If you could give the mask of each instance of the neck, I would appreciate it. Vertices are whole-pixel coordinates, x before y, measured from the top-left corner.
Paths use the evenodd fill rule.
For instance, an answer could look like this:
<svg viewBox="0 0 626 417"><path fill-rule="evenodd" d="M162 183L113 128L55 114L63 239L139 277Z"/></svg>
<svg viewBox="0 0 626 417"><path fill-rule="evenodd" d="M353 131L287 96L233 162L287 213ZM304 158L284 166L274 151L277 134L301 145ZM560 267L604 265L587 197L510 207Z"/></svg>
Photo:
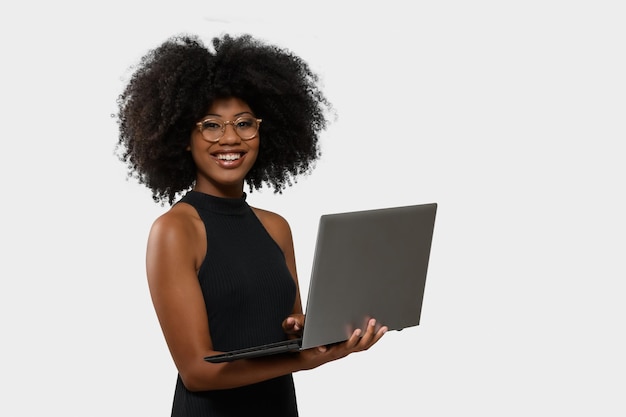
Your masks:
<svg viewBox="0 0 626 417"><path fill-rule="evenodd" d="M195 191L207 194L218 197L229 198L241 198L244 192L243 189L243 183L239 184L228 185L222 184L216 184L204 181L197 181L193 189Z"/></svg>

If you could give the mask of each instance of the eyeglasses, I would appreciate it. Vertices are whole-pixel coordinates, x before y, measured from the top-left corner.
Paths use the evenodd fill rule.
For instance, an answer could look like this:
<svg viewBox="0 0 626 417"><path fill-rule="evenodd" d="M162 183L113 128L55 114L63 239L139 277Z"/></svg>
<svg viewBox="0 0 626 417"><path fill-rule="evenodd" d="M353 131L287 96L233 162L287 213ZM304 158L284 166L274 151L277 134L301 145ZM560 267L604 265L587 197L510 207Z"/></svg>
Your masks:
<svg viewBox="0 0 626 417"><path fill-rule="evenodd" d="M248 116L244 116L238 118L233 121L225 121L215 118L207 118L196 124L204 139L210 142L218 142L225 133L226 127L228 124L232 125L239 138L245 141L250 140L257 136L258 129L262 119L258 119Z"/></svg>

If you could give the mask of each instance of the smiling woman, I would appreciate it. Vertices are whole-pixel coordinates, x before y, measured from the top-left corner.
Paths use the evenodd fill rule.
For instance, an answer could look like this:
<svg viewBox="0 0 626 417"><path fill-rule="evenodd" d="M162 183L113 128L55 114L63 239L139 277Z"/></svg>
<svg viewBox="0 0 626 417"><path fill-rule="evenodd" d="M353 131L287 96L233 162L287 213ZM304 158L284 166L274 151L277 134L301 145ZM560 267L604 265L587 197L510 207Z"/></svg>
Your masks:
<svg viewBox="0 0 626 417"><path fill-rule="evenodd" d="M247 415L298 416L293 372L311 369L374 345L387 330L373 321L365 330L357 329L347 341L329 347L323 346L293 354L215 364L204 361L204 357L224 351L281 341L299 335L304 322L290 225L277 213L248 206L244 187L247 182L250 192L266 184L279 193L301 175L309 174L320 154L317 137L326 126L330 105L316 84L318 80L307 64L293 53L247 36L214 38L211 51L196 36L173 37L144 56L119 99L119 156L128 166L130 174L152 191L154 200L172 207L154 221L149 234L146 262L151 297L178 374L171 416L240 416Z"/></svg>
<svg viewBox="0 0 626 417"><path fill-rule="evenodd" d="M128 164L130 173L152 190L156 201L172 203L185 191L191 188L196 178L196 167L187 148L193 128L199 124L204 137L213 142L208 132L214 128L224 134L228 125L219 126L224 120L214 120L208 111L213 101L219 98L238 97L264 122L256 121L256 127L263 139L260 144L259 158L245 178L250 190L259 189L265 182L278 193L299 176L310 172L319 156L318 135L327 125L327 114L331 106L317 86L318 77L310 69L307 63L289 51L264 44L248 35L233 38L227 35L222 38L213 38L213 52L194 36L173 37L145 55L120 98L118 118L120 129L118 148L120 158ZM233 126L237 132L243 132L243 126Z"/></svg>

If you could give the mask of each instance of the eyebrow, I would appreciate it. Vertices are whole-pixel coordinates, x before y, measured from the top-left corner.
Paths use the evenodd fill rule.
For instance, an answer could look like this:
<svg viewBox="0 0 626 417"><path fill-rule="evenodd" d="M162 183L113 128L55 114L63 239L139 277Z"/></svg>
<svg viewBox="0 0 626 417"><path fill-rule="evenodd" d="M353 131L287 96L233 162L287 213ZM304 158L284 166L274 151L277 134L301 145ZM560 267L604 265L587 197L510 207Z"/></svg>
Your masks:
<svg viewBox="0 0 626 417"><path fill-rule="evenodd" d="M255 116L250 112L246 111L235 114L234 117L235 119L242 116L243 115L248 114L252 116ZM209 117L215 117L222 118L222 116L218 114L208 114L204 116L203 115L203 119Z"/></svg>

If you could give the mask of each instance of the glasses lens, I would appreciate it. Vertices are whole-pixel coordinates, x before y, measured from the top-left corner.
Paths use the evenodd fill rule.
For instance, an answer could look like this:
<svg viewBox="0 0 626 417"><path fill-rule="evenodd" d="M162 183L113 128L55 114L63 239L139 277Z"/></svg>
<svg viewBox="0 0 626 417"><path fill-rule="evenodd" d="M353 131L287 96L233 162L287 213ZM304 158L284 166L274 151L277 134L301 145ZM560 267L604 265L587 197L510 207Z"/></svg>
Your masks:
<svg viewBox="0 0 626 417"><path fill-rule="evenodd" d="M258 129L258 123L256 119L251 117L243 117L238 119L234 122L234 126L239 136L243 139L249 139L253 138L256 134Z"/></svg>
<svg viewBox="0 0 626 417"><path fill-rule="evenodd" d="M206 140L213 141L217 141L222 135L224 129L224 125L221 121L214 119L207 119L201 122L201 128L203 136Z"/></svg>

